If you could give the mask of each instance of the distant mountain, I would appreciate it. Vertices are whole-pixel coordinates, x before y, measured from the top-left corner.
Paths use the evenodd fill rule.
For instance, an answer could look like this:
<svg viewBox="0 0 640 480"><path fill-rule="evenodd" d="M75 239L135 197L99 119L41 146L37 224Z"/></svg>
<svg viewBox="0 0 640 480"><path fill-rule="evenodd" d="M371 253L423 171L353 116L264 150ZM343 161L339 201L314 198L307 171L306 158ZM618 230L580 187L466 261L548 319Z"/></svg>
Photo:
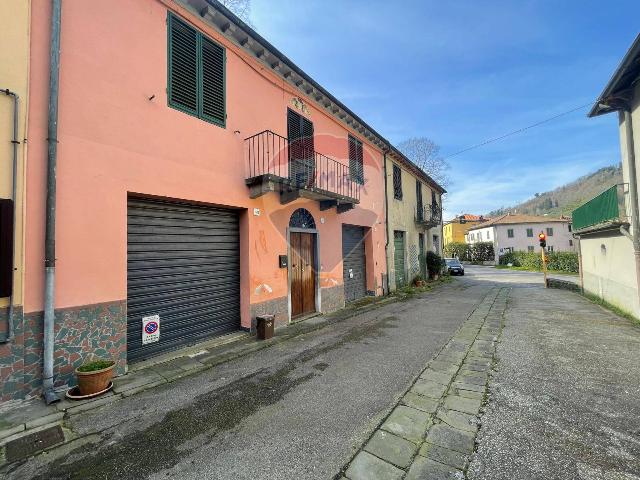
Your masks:
<svg viewBox="0 0 640 480"><path fill-rule="evenodd" d="M622 183L622 170L621 165L605 167L590 174L583 176L572 182L548 192L536 193L533 198L512 207L503 207L490 212L486 216L492 217L508 213L543 215L547 214L551 216L569 215L577 207L586 201L594 197L608 188L616 184Z"/></svg>

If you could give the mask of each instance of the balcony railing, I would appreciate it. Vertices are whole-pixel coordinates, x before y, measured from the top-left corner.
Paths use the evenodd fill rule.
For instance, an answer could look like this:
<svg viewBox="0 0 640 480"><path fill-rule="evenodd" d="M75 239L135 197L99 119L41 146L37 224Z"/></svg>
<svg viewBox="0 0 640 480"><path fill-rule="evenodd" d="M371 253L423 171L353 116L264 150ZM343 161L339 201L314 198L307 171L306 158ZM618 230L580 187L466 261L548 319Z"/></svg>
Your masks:
<svg viewBox="0 0 640 480"><path fill-rule="evenodd" d="M418 205L416 209L415 216L415 222L420 225L426 228L432 228L438 226L442 221L442 211L441 206L437 204L427 205L422 206Z"/></svg>
<svg viewBox="0 0 640 480"><path fill-rule="evenodd" d="M573 231L595 230L612 226L628 224L630 216L627 209L628 201L624 200L628 193L628 184L619 184L613 186L579 207L572 212L572 223Z"/></svg>
<svg viewBox="0 0 640 480"><path fill-rule="evenodd" d="M245 139L245 152L248 163L248 176L246 182L252 190L252 198L270 191L280 189L282 201L289 201L298 195L340 205L359 203L361 185L351 177L348 166L309 148L307 142L303 139L292 142L268 129Z"/></svg>

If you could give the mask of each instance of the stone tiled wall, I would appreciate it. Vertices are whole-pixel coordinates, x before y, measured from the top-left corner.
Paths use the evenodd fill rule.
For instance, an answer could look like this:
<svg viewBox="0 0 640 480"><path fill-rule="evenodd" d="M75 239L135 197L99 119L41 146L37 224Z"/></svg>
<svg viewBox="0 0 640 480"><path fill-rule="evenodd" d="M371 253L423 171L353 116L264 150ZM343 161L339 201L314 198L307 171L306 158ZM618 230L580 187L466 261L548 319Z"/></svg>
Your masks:
<svg viewBox="0 0 640 480"><path fill-rule="evenodd" d="M322 313L330 313L338 310L345 307L345 303L344 286L342 285L326 288L321 288L321 309Z"/></svg>
<svg viewBox="0 0 640 480"><path fill-rule="evenodd" d="M275 326L280 326L288 324L288 297L280 297L278 298L263 302L257 303L251 305L251 317L252 321L251 328L251 333L255 333L256 329L256 316L269 314L275 316Z"/></svg>
<svg viewBox="0 0 640 480"><path fill-rule="evenodd" d="M55 327L54 378L56 387L75 384L74 369L92 356L103 358L113 358L116 362L116 374L124 373L126 361L126 301L119 301L95 305L56 310ZM0 401L25 398L41 394L43 355L43 312L23 314L15 317L15 339L11 344L0 345L0 370L2 381L2 387L0 391Z"/></svg>

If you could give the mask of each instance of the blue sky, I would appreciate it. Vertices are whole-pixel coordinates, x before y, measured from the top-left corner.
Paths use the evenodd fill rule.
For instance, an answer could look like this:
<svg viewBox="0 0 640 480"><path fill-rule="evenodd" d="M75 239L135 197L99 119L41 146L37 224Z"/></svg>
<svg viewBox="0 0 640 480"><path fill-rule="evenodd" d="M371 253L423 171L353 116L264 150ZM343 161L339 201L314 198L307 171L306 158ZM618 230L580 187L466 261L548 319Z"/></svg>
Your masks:
<svg viewBox="0 0 640 480"><path fill-rule="evenodd" d="M637 0L493 1L469 0L388 1L340 0L252 0L252 22L262 35L394 144L413 136L427 136L440 145L443 157L467 147L595 100L637 34L640 4ZM510 205L561 185L593 170L620 162L616 115L587 119L587 108L542 126L449 159L452 182L445 205L446 218L459 213L485 213L497 207Z"/></svg>

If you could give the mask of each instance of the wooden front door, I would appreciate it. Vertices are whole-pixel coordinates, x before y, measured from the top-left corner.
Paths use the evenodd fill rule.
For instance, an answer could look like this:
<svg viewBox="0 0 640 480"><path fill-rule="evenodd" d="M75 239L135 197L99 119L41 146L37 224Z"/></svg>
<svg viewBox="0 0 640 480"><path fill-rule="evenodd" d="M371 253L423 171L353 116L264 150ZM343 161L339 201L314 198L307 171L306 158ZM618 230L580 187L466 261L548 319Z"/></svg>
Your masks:
<svg viewBox="0 0 640 480"><path fill-rule="evenodd" d="M290 232L290 245L291 293L291 311L292 318L301 315L311 313L315 311L315 294L316 290L315 277L315 237L312 233Z"/></svg>

